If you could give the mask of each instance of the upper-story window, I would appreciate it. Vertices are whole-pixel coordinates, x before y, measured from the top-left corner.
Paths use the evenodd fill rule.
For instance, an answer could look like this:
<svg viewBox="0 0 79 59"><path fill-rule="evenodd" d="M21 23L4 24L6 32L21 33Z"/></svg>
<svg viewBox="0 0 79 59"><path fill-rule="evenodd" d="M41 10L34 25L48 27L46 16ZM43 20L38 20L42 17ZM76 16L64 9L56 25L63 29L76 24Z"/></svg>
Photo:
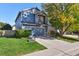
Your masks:
<svg viewBox="0 0 79 59"><path fill-rule="evenodd" d="M24 22L27 23L25 22L30 23L35 23L35 14L31 13L27 13L29 12L25 13L24 12L22 22Z"/></svg>
<svg viewBox="0 0 79 59"><path fill-rule="evenodd" d="M38 14L39 18L39 22L42 22L40 23L45 24L45 16L39 15Z"/></svg>
<svg viewBox="0 0 79 59"><path fill-rule="evenodd" d="M24 12L23 15L23 17L27 17L27 16L29 13L28 12Z"/></svg>

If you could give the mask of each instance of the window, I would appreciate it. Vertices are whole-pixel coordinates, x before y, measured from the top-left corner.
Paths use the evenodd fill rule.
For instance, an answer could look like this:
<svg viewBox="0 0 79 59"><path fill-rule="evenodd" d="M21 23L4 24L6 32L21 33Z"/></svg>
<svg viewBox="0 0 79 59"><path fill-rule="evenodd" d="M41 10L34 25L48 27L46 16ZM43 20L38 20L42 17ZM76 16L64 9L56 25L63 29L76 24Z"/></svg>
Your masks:
<svg viewBox="0 0 79 59"><path fill-rule="evenodd" d="M45 24L45 16L39 15L38 14L39 18L39 21L43 24Z"/></svg>
<svg viewBox="0 0 79 59"><path fill-rule="evenodd" d="M26 13L25 15L24 13L23 22L34 23L35 23L35 14L31 13Z"/></svg>

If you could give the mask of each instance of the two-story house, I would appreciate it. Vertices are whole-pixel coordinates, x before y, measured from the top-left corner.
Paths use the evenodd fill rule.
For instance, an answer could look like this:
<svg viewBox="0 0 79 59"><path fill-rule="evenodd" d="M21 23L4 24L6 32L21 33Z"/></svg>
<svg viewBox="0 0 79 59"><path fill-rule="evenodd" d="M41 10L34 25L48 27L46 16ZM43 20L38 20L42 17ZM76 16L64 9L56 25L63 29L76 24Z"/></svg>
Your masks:
<svg viewBox="0 0 79 59"><path fill-rule="evenodd" d="M32 30L32 34L34 34L36 36L46 36L48 32L48 21L47 16L44 12L40 10L36 7L35 8L27 9L25 9L19 12L15 21L16 30L17 29L21 29Z"/></svg>

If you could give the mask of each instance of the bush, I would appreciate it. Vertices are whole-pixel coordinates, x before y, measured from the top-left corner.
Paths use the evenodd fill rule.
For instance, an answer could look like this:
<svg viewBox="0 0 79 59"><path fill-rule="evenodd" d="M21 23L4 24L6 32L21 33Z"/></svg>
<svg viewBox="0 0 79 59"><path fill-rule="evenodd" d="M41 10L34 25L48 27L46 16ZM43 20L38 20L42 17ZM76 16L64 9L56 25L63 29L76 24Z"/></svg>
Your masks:
<svg viewBox="0 0 79 59"><path fill-rule="evenodd" d="M55 37L60 36L59 33L58 33L54 31L50 31L49 34L50 36Z"/></svg>
<svg viewBox="0 0 79 59"><path fill-rule="evenodd" d="M31 35L31 30L16 30L15 33L16 38L26 37L30 37L28 36Z"/></svg>

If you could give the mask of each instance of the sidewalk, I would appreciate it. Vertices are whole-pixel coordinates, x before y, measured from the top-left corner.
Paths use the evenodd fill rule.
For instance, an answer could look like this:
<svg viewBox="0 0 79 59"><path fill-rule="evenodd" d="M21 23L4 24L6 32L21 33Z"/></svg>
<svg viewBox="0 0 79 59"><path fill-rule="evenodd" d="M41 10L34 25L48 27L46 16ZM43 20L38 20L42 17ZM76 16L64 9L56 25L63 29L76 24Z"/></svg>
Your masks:
<svg viewBox="0 0 79 59"><path fill-rule="evenodd" d="M24 55L25 56L66 56L79 55L79 42L75 43L70 43L63 41L55 39L52 40L48 39L44 39L36 38L36 41L41 44L48 48L49 49L47 49L40 51L28 54Z"/></svg>

